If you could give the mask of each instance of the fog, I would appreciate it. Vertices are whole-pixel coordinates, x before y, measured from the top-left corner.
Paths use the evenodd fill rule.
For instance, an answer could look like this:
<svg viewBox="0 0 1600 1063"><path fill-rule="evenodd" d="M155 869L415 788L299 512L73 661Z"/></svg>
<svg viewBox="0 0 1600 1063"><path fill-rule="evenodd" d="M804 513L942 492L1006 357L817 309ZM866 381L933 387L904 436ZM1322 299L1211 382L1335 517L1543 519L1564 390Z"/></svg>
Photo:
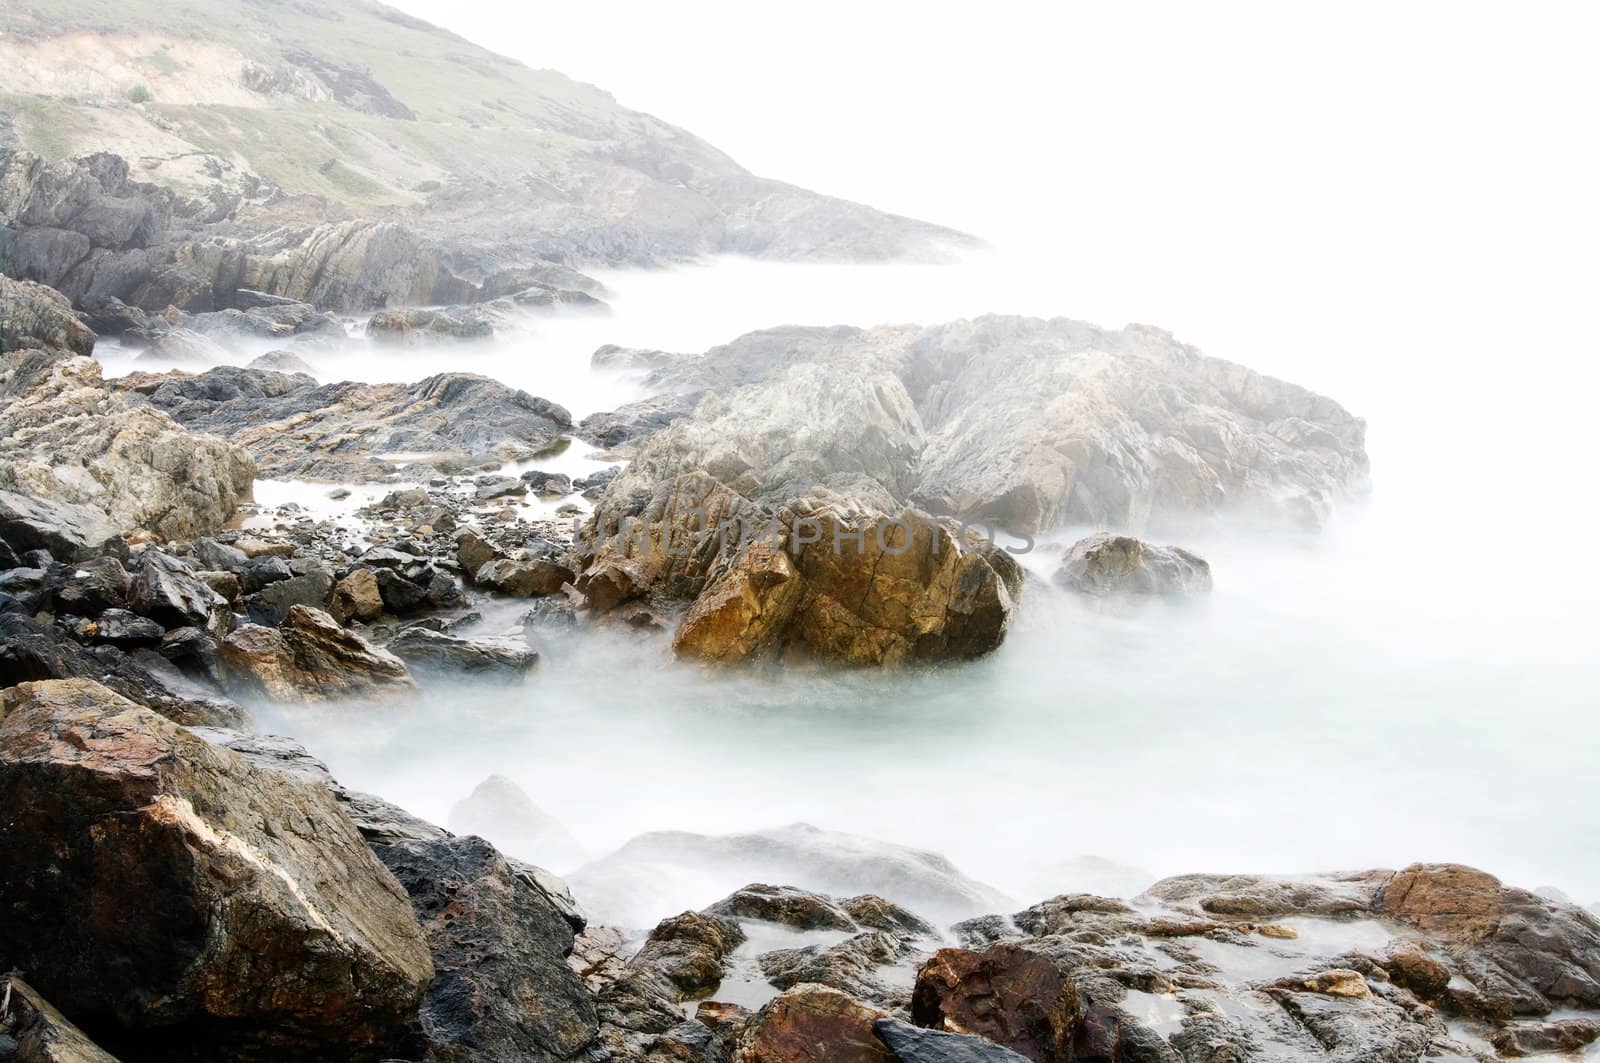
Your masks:
<svg viewBox="0 0 1600 1063"><path fill-rule="evenodd" d="M1089 853L1148 872L1289 871L1460 859L1529 887L1556 885L1584 903L1600 900L1594 768L1600 737L1593 547L1596 241L1595 68L1555 7L1530 9L1514 26L1458 8L1340 9L1336 20L1262 9L1067 11L1041 27L1019 6L980 22L936 6L830 9L778 26L705 5L605 9L627 40L589 25L598 9L540 10L538 31L496 5L408 0L400 6L526 59L601 82L630 104L686 125L761 172L979 232L994 246L957 265L822 266L722 260L665 271L599 274L612 291L612 316L543 320L487 349L331 355L317 365L329 378L412 379L447 368L481 371L586 413L631 399L632 385L586 368L600 342L697 352L749 329L785 324L930 322L999 311L1159 325L1208 352L1325 392L1368 419L1374 493L1318 536L1275 539L1215 529L1180 539L1212 562L1216 592L1197 605L1096 612L1034 581L1003 649L976 664L890 674L804 669L716 674L673 662L662 638L626 633L544 638L538 677L517 692L450 689L383 716L339 708L262 710L263 725L299 736L345 780L438 820L491 771L512 777L598 857L643 830L739 831L799 821L939 850L970 874L1025 902L1079 885L1065 861ZM663 880L655 902L599 914L635 924L716 899ZM1075 528L1026 559L1043 573Z"/></svg>

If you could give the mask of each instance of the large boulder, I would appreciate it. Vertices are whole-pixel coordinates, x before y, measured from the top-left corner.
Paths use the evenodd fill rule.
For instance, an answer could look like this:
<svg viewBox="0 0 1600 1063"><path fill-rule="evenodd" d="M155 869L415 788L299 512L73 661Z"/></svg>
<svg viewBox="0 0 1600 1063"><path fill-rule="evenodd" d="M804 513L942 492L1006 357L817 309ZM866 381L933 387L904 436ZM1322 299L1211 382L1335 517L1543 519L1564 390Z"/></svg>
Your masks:
<svg viewBox="0 0 1600 1063"><path fill-rule="evenodd" d="M102 512L115 530L144 529L167 538L188 538L215 530L229 520L240 503L251 500L255 468L246 452L220 439L187 430L159 411L133 403L103 382L98 361L61 352L26 350L0 355L0 489L51 501L91 507Z"/></svg>
<svg viewBox="0 0 1600 1063"><path fill-rule="evenodd" d="M598 1025L594 1001L566 960L573 950L574 932L566 917L521 866L505 859L482 838L466 837L379 845L376 854L407 890L430 950L436 975L422 1003L420 1018L427 1060L491 1063L553 1063L573 1059L596 1038Z"/></svg>
<svg viewBox="0 0 1600 1063"><path fill-rule="evenodd" d="M950 948L940 950L919 970L912 1000L912 1018L918 1025L959 1033L974 1033L1040 1063L1066 1063L1073 1058L1071 1044L1082 1017L1077 989L1050 958L1012 944L1000 944L981 952Z"/></svg>
<svg viewBox="0 0 1600 1063"><path fill-rule="evenodd" d="M43 994L110 1049L158 1036L164 1057L178 1059L253 1058L378 1059L399 1050L433 974L427 948L406 896L323 786L288 774L264 770L92 682L73 680L24 684L6 692L0 740L0 846L8 854L0 869L0 965L23 969Z"/></svg>
<svg viewBox="0 0 1600 1063"><path fill-rule="evenodd" d="M417 686L402 660L343 627L326 612L300 604L292 606L277 629L248 623L230 633L220 646L220 662L227 685L241 694L285 701L317 701L347 698L389 698L413 694Z"/></svg>
<svg viewBox="0 0 1600 1063"><path fill-rule="evenodd" d="M85 356L91 354L96 338L94 333L73 314L70 301L64 295L45 285L29 281L17 281L0 273L0 353L29 348L58 349Z"/></svg>
<svg viewBox="0 0 1600 1063"><path fill-rule="evenodd" d="M196 376L172 374L131 378L121 382L133 401L150 404L191 429L221 435L252 456L264 476L346 481L375 481L389 478L397 467L420 460L452 473L491 460L527 459L558 442L571 426L570 414L562 407L478 375L462 373L439 374L411 384L336 383L320 386L311 376L221 366Z"/></svg>
<svg viewBox="0 0 1600 1063"><path fill-rule="evenodd" d="M860 1004L839 991L818 986L800 985L771 1000L750 1022L735 1052L735 1063L894 1063L896 1057L874 1033L874 1023L886 1017L883 1012Z"/></svg>
<svg viewBox="0 0 1600 1063"><path fill-rule="evenodd" d="M1212 585L1210 566L1204 559L1179 547L1154 545L1130 536L1098 533L1075 542L1068 550L1054 576L1056 584L1078 593L1094 597L1153 595L1173 596L1208 592Z"/></svg>
<svg viewBox="0 0 1600 1063"><path fill-rule="evenodd" d="M95 507L32 497L0 489L0 539L18 555L36 549L43 549L61 561L83 561L119 549L120 529L110 521L105 513Z"/></svg>

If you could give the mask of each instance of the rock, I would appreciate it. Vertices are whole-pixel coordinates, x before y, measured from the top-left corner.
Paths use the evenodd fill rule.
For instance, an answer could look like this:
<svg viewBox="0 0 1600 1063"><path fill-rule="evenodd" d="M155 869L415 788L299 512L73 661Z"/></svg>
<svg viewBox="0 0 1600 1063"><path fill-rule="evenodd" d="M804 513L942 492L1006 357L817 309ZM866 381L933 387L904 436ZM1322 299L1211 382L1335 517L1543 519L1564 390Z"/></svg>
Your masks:
<svg viewBox="0 0 1600 1063"><path fill-rule="evenodd" d="M15 1058L21 1063L117 1063L116 1059L96 1045L24 981L17 977L0 979L0 1000L7 1002L7 1009L0 1012L0 1058ZM11 1040L12 1054L7 1052L6 1040Z"/></svg>
<svg viewBox="0 0 1600 1063"><path fill-rule="evenodd" d="M883 1013L857 1003L840 992L822 987L800 985L773 999L756 1014L741 1037L735 1059L739 1063L894 1063L895 1057L874 1034L874 1023L885 1017Z"/></svg>
<svg viewBox="0 0 1600 1063"><path fill-rule="evenodd" d="M923 919L899 905L873 894L865 894L840 900L839 906L856 924L862 927L888 931L902 938L930 937L936 934L935 928Z"/></svg>
<svg viewBox="0 0 1600 1063"><path fill-rule="evenodd" d="M328 605L333 587L332 572L321 566L317 566L302 574L270 582L256 592L245 597L241 604L251 623L268 626L281 625L294 607L307 607L318 610ZM253 565L262 564L258 559ZM280 559L269 559L275 563Z"/></svg>
<svg viewBox="0 0 1600 1063"><path fill-rule="evenodd" d="M307 376L316 377L322 375L317 369L300 356L290 351L276 350L266 352L245 364L245 369L273 371L286 374L303 374Z"/></svg>
<svg viewBox="0 0 1600 1063"><path fill-rule="evenodd" d="M74 315L69 298L45 285L26 280L18 280L0 273L0 353L32 348L69 351L77 355L91 355L96 338L93 332Z"/></svg>
<svg viewBox="0 0 1600 1063"><path fill-rule="evenodd" d="M433 959L435 978L422 1002L421 1021L427 1059L517 1063L570 1060L595 1039L598 1025L594 1002L567 960L573 949L574 930L544 892L482 839L469 837L407 842L377 847L377 855L408 891Z"/></svg>
<svg viewBox="0 0 1600 1063"><path fill-rule="evenodd" d="M215 571L222 571L237 574L245 570L251 560L243 551L235 547L210 538L199 538L190 543L190 551L203 569ZM260 589L254 586L250 590ZM289 573L285 571L285 579Z"/></svg>
<svg viewBox="0 0 1600 1063"><path fill-rule="evenodd" d="M383 606L377 579L370 568L354 568L334 586L328 608L329 613L341 624L348 624L351 620L369 621L381 614Z"/></svg>
<svg viewBox="0 0 1600 1063"><path fill-rule="evenodd" d="M413 308L384 310L372 316L366 326L367 336L386 344L409 346L451 341L488 339L494 335L494 317L478 307L451 307L439 309Z"/></svg>
<svg viewBox="0 0 1600 1063"><path fill-rule="evenodd" d="M525 495L527 486L517 478L508 476L484 476L477 479L475 498L479 501L487 501L504 497Z"/></svg>
<svg viewBox="0 0 1600 1063"><path fill-rule="evenodd" d="M605 302L581 291L563 290L547 285L533 285L514 294L510 298L517 306L527 309L545 311L580 311L608 313L610 309Z"/></svg>
<svg viewBox="0 0 1600 1063"><path fill-rule="evenodd" d="M1212 585L1209 563L1182 548L1156 546L1132 537L1099 533L1078 541L1069 549L1054 576L1056 584L1082 594L1098 597L1121 595L1180 595L1209 592Z"/></svg>
<svg viewBox="0 0 1600 1063"><path fill-rule="evenodd" d="M556 819L538 807L523 789L508 778L496 774L488 777L467 797L452 807L447 823L452 832L484 836L509 855L544 866L560 869L575 866L584 859L584 851L577 839Z"/></svg>
<svg viewBox="0 0 1600 1063"><path fill-rule="evenodd" d="M309 376L220 366L198 376L169 378L132 390L130 398L166 412L186 427L223 436L255 459L261 475L355 483L390 479L398 461L383 457L397 452L450 473L489 460L514 460L531 457L562 438L571 425L570 415L561 407L475 374L444 373L412 384L337 383L320 386Z"/></svg>
<svg viewBox="0 0 1600 1063"><path fill-rule="evenodd" d="M1039 1063L1066 1063L1073 1058L1071 1041L1083 1016L1077 990L1049 958L1015 945L1002 943L980 952L949 948L939 950L918 973L912 1000L912 1020L921 1026L979 1035Z"/></svg>
<svg viewBox="0 0 1600 1063"><path fill-rule="evenodd" d="M501 558L485 562L474 574L473 581L480 586L515 597L530 597L558 593L563 586L576 578L572 570L557 562L549 560L522 560Z"/></svg>
<svg viewBox="0 0 1600 1063"><path fill-rule="evenodd" d="M57 627L40 624L30 615L0 610L0 688L30 681L85 679L97 681L121 695L182 725L239 726L247 719L238 704L197 691L178 687L173 677L152 672L153 662L143 657L139 662L111 645L87 649L77 644Z"/></svg>
<svg viewBox="0 0 1600 1063"><path fill-rule="evenodd" d="M318 701L345 698L386 698L407 696L416 686L403 661L342 627L326 612L299 604L291 606L279 629L250 624L239 627L224 640L218 653L228 687L243 693L284 701Z"/></svg>
<svg viewBox="0 0 1600 1063"><path fill-rule="evenodd" d="M901 1063L1024 1063L1029 1058L980 1037L924 1029L890 1018L876 1020L873 1031Z"/></svg>
<svg viewBox="0 0 1600 1063"><path fill-rule="evenodd" d="M625 348L610 343L596 349L591 356L590 363L593 369L630 371L648 371L657 369L690 356L640 348Z"/></svg>
<svg viewBox="0 0 1600 1063"><path fill-rule="evenodd" d="M909 1004L909 995L903 988L891 986L878 975L880 969L907 963L920 953L885 931L875 930L859 934L833 945L814 945L768 951L758 957L759 970L769 983L783 990L804 983L819 984L845 992L854 999L902 1010Z"/></svg>
<svg viewBox="0 0 1600 1063"><path fill-rule="evenodd" d="M1547 1053L1575 1053L1600 1039L1600 1023L1592 1019L1568 1019L1551 1022L1520 1023L1492 1034L1489 1041L1503 1056L1516 1057Z"/></svg>
<svg viewBox="0 0 1600 1063"><path fill-rule="evenodd" d="M119 560L112 556L102 556L82 563L68 566L62 574L60 585L53 590L56 611L78 616L95 617L108 610L127 607L130 577Z"/></svg>
<svg viewBox="0 0 1600 1063"><path fill-rule="evenodd" d="M116 549L114 543L121 543L118 530L101 511L93 507L31 497L0 489L0 537L9 548L18 554L41 548L62 561L86 560Z"/></svg>
<svg viewBox="0 0 1600 1063"><path fill-rule="evenodd" d="M519 478L533 494L541 498L559 498L573 493L574 485L570 477L563 474L530 470L521 474Z"/></svg>
<svg viewBox="0 0 1600 1063"><path fill-rule="evenodd" d="M457 559L462 571L469 579L475 579L476 574L485 564L503 558L500 552L491 544L471 529L463 529L456 537Z"/></svg>
<svg viewBox="0 0 1600 1063"><path fill-rule="evenodd" d="M90 681L26 683L8 692L0 730L0 808L28 810L1 818L0 906L7 912L6 961L26 969L39 990L112 1044L159 1031L164 1054L184 1058L286 1055L309 1059L379 1058L399 1046L434 971L405 895L322 786L252 765Z"/></svg>
<svg viewBox="0 0 1600 1063"><path fill-rule="evenodd" d="M153 619L166 628L193 626L218 634L225 633L233 621L225 599L214 591L183 561L154 549L147 549L138 556L132 567L128 590L129 608L134 612Z"/></svg>
<svg viewBox="0 0 1600 1063"><path fill-rule="evenodd" d="M81 523L75 538L95 548L115 531L138 528L169 538L188 538L213 531L231 518L238 505L250 499L256 469L244 451L216 438L189 431L160 411L136 404L101 380L100 364L92 359L34 350L0 355L0 490L99 510L106 520Z"/></svg>
<svg viewBox="0 0 1600 1063"><path fill-rule="evenodd" d="M737 918L760 920L805 930L826 929L854 931L857 926L844 910L827 897L792 887L757 884L746 886L706 909L707 913Z"/></svg>
<svg viewBox="0 0 1600 1063"><path fill-rule="evenodd" d="M467 640L415 627L404 631L389 642L385 649L404 660L412 671L420 674L429 672L446 677L469 676L491 679L504 683L521 683L537 663L540 656L525 645L517 645L508 640Z"/></svg>
<svg viewBox="0 0 1600 1063"><path fill-rule="evenodd" d="M685 912L679 915L662 920L652 931L634 961L635 965L648 967L662 974L686 997L695 997L714 991L723 977L728 957L746 938L736 919L709 913Z"/></svg>
<svg viewBox="0 0 1600 1063"><path fill-rule="evenodd" d="M124 648L142 645L156 645L162 641L165 631L161 625L151 620L136 615L126 610L112 608L104 611L92 624L92 637L95 641L108 643Z"/></svg>

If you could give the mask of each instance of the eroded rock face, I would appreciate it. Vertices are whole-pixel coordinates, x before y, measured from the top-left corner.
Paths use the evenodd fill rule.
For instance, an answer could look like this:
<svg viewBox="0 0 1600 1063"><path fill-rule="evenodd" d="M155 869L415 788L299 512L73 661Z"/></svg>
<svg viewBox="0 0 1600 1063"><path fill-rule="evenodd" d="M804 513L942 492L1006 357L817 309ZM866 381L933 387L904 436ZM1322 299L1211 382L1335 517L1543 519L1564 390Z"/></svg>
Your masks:
<svg viewBox="0 0 1600 1063"><path fill-rule="evenodd" d="M120 1040L157 1035L170 1058L380 1059L401 1044L434 970L405 894L376 859L324 786L288 774L262 770L90 681L27 683L7 691L0 737L0 839L0 909L7 913L0 948L6 966L26 969L39 990L114 1051Z"/></svg>
<svg viewBox="0 0 1600 1063"><path fill-rule="evenodd" d="M412 384L366 384L347 382L320 386L309 376L221 366L196 376L169 374L129 378L118 384L140 401L165 412L187 427L223 436L254 458L262 475L338 481L365 481L386 479L399 465L422 461L451 472L491 459L506 460L530 457L559 440L571 425L569 413L558 405L471 373L440 374Z"/></svg>
<svg viewBox="0 0 1600 1063"><path fill-rule="evenodd" d="M377 854L408 892L432 955L436 975L422 1003L421 1020L427 1060L550 1063L574 1058L596 1038L598 1025L594 1001L566 961L573 948L574 931L564 915L529 878L480 837L404 842L377 848Z"/></svg>
<svg viewBox="0 0 1600 1063"><path fill-rule="evenodd" d="M1077 989L1050 958L1015 945L1001 944L980 952L957 949L940 949L919 971L912 1001L912 1018L918 1025L960 1033L973 1033L1011 1049L1037 1063L1065 1063L1072 1058L1070 1047L1082 1017Z"/></svg>
<svg viewBox="0 0 1600 1063"><path fill-rule="evenodd" d="M1128 536L1097 533L1071 545L1054 577L1056 584L1081 594L1097 597L1153 595L1182 595L1208 592L1212 585L1210 566L1204 559L1179 547L1159 546Z"/></svg>
<svg viewBox="0 0 1600 1063"><path fill-rule="evenodd" d="M62 294L47 286L30 281L17 281L0 273L0 353L29 348L58 349L85 356L91 354L96 335L73 314L70 301Z"/></svg>
<svg viewBox="0 0 1600 1063"><path fill-rule="evenodd" d="M145 529L168 538L187 538L219 528L251 494L255 468L245 452L215 437L187 430L160 411L132 404L101 380L99 362L61 352L22 350L0 355L0 489L49 501L86 506L101 511L115 530Z"/></svg>
<svg viewBox="0 0 1600 1063"><path fill-rule="evenodd" d="M404 696L415 691L415 683L401 658L368 643L362 636L343 628L323 610L295 604L277 629L248 623L235 630L220 644L220 660L226 682L240 693L284 701L307 701Z"/></svg>

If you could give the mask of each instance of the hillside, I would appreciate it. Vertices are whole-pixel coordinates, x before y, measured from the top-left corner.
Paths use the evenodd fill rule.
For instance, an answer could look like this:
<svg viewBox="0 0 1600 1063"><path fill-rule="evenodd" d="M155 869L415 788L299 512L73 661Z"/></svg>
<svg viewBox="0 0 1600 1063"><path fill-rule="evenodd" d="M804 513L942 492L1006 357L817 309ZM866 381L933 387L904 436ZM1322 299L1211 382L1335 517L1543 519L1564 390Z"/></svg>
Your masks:
<svg viewBox="0 0 1600 1063"><path fill-rule="evenodd" d="M13 0L0 10L0 153L58 161L101 151L127 159L129 180L171 190L177 203L210 203L209 208L171 210L240 238L286 226L355 221L393 222L442 246L444 257L471 278L540 260L575 266L655 264L718 251L782 258L881 258L925 255L970 237L754 176L704 140L652 117L623 108L606 92L548 70L534 70L380 4L359 0ZM7 223L19 228L18 193Z"/></svg>

